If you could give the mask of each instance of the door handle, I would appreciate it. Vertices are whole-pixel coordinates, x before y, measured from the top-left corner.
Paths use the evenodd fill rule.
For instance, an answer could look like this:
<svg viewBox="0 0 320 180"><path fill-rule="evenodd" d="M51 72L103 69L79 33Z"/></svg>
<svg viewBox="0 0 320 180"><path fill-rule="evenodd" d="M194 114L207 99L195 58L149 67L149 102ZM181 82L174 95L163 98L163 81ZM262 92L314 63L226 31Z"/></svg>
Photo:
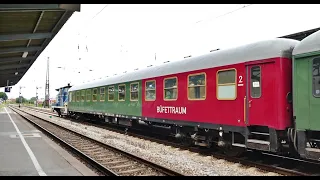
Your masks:
<svg viewBox="0 0 320 180"><path fill-rule="evenodd" d="M249 100L248 102L248 106L251 107L251 104L252 100Z"/></svg>

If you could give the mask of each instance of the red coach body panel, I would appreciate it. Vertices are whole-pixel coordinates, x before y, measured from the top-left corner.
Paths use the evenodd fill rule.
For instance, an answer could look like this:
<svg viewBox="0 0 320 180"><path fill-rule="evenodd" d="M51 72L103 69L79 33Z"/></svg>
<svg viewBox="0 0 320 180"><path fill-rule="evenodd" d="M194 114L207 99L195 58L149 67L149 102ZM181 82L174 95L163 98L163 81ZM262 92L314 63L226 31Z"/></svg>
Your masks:
<svg viewBox="0 0 320 180"><path fill-rule="evenodd" d="M279 105L278 115L279 119L275 125L273 125L277 127L280 129L285 129L285 128L293 125L293 116L292 118L293 110L292 103L287 100L288 95L292 102L292 62L291 59L286 58L282 58L281 64L279 66L279 73L281 77L281 83L276 84L277 88L279 85L278 92L278 97L277 97Z"/></svg>
<svg viewBox="0 0 320 180"><path fill-rule="evenodd" d="M270 128L283 129L291 125L289 109L291 108L286 99L286 94L291 91L291 86L290 82L291 78L291 60L280 58L270 58L272 59L256 60L249 62L205 69L146 79L142 81L143 85L142 90L142 116L151 118L188 121L193 122L219 124L237 126L248 126L252 125L269 126ZM219 70L232 69L236 69L236 100L217 100L217 73ZM187 87L187 79L189 74L202 73L206 73L206 100L188 100ZM248 96L250 92L250 67L256 65L261 66L261 97L254 99ZM165 101L163 91L164 79L171 77L178 77L178 95L177 100L169 101ZM156 80L156 101L145 101L145 83L149 80ZM187 111L180 113L174 113L165 107L183 107ZM251 108L249 101L251 100Z"/></svg>

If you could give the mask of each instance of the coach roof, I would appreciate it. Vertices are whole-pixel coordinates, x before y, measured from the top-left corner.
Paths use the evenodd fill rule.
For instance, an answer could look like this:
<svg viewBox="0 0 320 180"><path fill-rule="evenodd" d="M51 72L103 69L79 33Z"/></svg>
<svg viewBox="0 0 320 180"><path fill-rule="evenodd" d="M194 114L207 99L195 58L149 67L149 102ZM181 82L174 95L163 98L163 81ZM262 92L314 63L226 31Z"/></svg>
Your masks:
<svg viewBox="0 0 320 180"><path fill-rule="evenodd" d="M307 53L316 51L320 51L320 31L317 31L305 38L299 43L297 45L294 49L293 51L293 55L295 55Z"/></svg>
<svg viewBox="0 0 320 180"><path fill-rule="evenodd" d="M109 77L91 82L77 85L73 86L69 91L91 88L120 83L133 81L167 75L191 71L199 70L208 68L221 66L263 59L278 57L291 57L292 51L295 46L299 41L294 40L290 39L280 38L270 40L262 41L228 49L215 51L208 54L203 55L180 60L167 63L152 67L150 67L136 71L126 73L117 75L112 77Z"/></svg>

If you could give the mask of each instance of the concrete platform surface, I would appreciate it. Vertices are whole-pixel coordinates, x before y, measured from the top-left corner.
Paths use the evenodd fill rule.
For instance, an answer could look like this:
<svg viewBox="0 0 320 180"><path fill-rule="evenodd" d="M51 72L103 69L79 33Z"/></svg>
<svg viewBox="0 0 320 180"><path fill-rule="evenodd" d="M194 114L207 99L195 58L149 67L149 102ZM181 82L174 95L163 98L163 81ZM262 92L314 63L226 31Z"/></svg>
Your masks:
<svg viewBox="0 0 320 180"><path fill-rule="evenodd" d="M95 176L98 175L82 163L38 130L30 123L7 107L0 108L0 176L74 176Z"/></svg>

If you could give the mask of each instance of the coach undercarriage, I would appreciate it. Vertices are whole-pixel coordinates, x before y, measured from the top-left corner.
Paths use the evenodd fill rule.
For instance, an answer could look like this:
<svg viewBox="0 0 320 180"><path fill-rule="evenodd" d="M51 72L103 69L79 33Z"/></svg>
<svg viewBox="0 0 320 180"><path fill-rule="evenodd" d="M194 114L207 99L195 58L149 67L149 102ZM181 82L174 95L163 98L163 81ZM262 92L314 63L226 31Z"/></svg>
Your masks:
<svg viewBox="0 0 320 180"><path fill-rule="evenodd" d="M277 131L268 127L254 126L250 126L246 128L246 131L239 132L230 130L223 129L222 127L214 128L204 128L197 126L192 126L163 123L148 121L141 118L136 119L110 116L107 116L100 114L74 113L70 112L69 115L76 119L97 120L116 125L141 129L154 128L161 129L162 135L167 135L176 138L181 143L188 146L199 146L207 148L218 148L228 155L235 156L239 155L247 149L278 153L284 152L285 153L294 146L287 138L288 133L284 131Z"/></svg>
<svg viewBox="0 0 320 180"><path fill-rule="evenodd" d="M240 132L218 128L204 128L197 126L189 126L155 122L144 120L141 118L136 119L110 116L106 116L101 114L92 114L73 112L69 112L67 116L77 119L94 120L103 121L111 124L134 128L138 127L144 130L148 127L156 128L164 135L174 137L183 144L189 146L199 146L207 148L219 148L225 153L232 156L238 156L248 149L269 152L284 155L291 155L298 158L300 156L307 159L320 160L320 131L297 131L295 135L295 129L289 127L287 130L279 131L271 128L259 126L248 126L246 132Z"/></svg>
<svg viewBox="0 0 320 180"><path fill-rule="evenodd" d="M308 130L304 131L297 131L296 134L294 134L295 139L297 139L296 149L298 149L299 154L304 158L316 160L320 160L320 131L317 131Z"/></svg>
<svg viewBox="0 0 320 180"><path fill-rule="evenodd" d="M294 144L290 142L290 137L288 141L288 132L284 131L277 131L268 127L254 126L249 126L245 132L240 132L225 130L220 127L215 129L203 128L196 126L182 126L174 124L161 123L143 120L101 115L96 114L76 113L69 112L69 115L74 118L77 119L97 120L116 125L134 128L143 128L150 127L160 129L162 129L161 134L175 137L181 143L188 146L199 146L207 148L211 148L215 147L221 149L226 154L233 156L238 156L248 149L277 153L282 154L290 152L294 149ZM315 144L318 148L320 144Z"/></svg>

